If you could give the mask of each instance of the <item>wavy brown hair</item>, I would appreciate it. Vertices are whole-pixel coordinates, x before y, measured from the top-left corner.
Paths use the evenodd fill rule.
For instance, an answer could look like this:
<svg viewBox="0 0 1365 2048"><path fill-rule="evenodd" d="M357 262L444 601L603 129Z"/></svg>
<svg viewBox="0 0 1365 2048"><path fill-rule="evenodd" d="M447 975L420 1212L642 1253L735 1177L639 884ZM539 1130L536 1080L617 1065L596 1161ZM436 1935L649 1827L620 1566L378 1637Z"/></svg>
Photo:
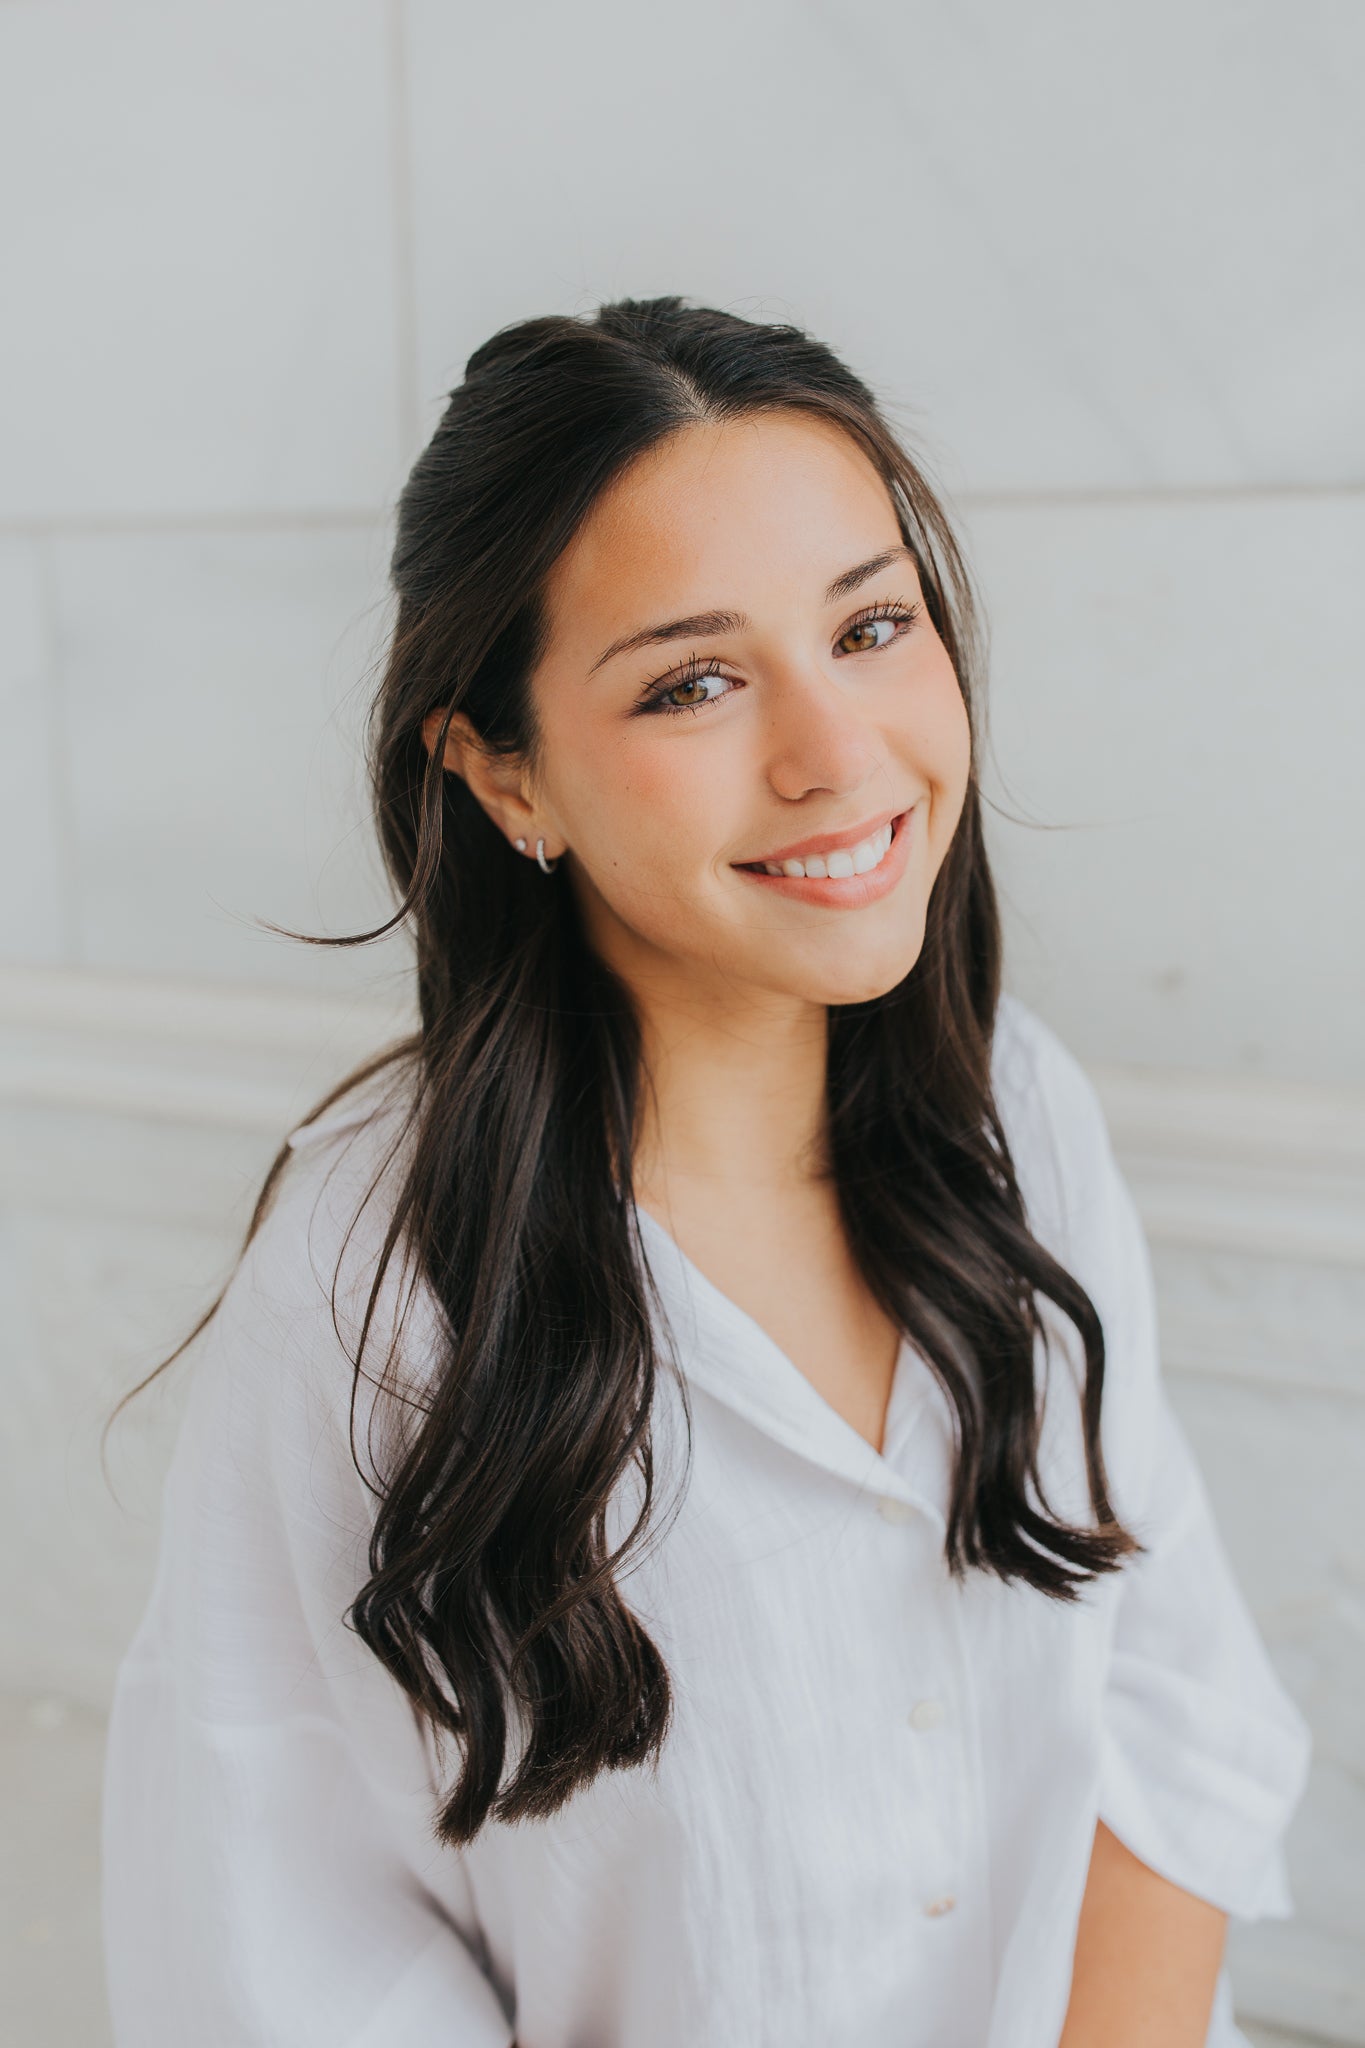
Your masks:
<svg viewBox="0 0 1365 2048"><path fill-rule="evenodd" d="M403 1082L405 1155L362 1327L356 1377L386 1271L400 1246L443 1311L422 1414L380 1490L365 1583L345 1616L434 1729L454 1737L461 1765L435 1820L441 1841L467 1843L485 1823L548 1814L601 1771L644 1762L666 1739L672 1694L664 1659L622 1594L616 1572L657 1519L649 1414L661 1357L632 1216L630 1167L642 1084L640 1034L628 991L588 945L567 877L548 880L510 847L441 756L450 715L463 711L488 747L535 761L530 680L547 642L546 576L602 493L637 458L688 424L791 408L839 426L876 466L917 563L927 609L952 659L972 725L972 768L961 819L932 891L923 946L911 972L884 997L830 1011L827 1152L849 1241L871 1290L936 1373L956 1413L957 1451L945 1545L953 1574L982 1569L1064 1601L1139 1546L1111 1512L1100 1448L1104 1334L1092 1299L1032 1235L990 1083L1002 947L978 789L980 648L969 578L943 509L868 389L827 347L792 325L758 323L670 296L509 325L477 348L400 497L392 571L398 611L368 741L377 827L400 905L376 931L308 943L365 944L407 920L415 939L420 1029L352 1074L309 1113L312 1118L384 1068ZM1084 1438L1093 1527L1055 1518L1038 1479L1040 1295L1070 1318L1085 1345ZM632 1473L643 1504L623 1542L609 1546L607 1506ZM285 1144L266 1177L242 1249L258 1230L291 1152ZM421 735L433 710L447 715L433 751ZM200 1333L222 1302L221 1294L159 1373Z"/></svg>

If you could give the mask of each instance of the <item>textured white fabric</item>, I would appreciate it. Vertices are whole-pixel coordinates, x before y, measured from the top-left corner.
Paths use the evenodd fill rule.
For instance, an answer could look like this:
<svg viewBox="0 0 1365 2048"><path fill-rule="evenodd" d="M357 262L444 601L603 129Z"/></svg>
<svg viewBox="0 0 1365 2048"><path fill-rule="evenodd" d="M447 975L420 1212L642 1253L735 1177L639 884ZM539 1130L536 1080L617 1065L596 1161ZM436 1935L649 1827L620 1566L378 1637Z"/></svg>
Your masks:
<svg viewBox="0 0 1365 2048"><path fill-rule="evenodd" d="M489 1827L462 1856L436 1845L428 1826L439 1779L406 1699L340 1617L363 1582L374 1502L364 1399L349 1437L352 1372L327 1301L345 1230L386 1146L384 1113L353 1108L302 1131L280 1194L193 1360L188 1406L168 1478L157 1581L119 1676L108 1737L104 1822L105 1935L116 2043L133 2048L506 2048L645 2048L1056 2048L1096 1814L1157 1871L1235 1915L1284 1917L1291 1909L1280 1840L1305 1778L1309 1735L1274 1674L1220 1544L1200 1476L1162 1387L1148 1250L1093 1089L1073 1056L1029 1008L1006 996L995 1040L994 1085L1034 1230L1092 1293L1107 1339L1104 1445L1115 1504L1150 1550L1069 1605L977 1573L955 1586L941 1560L952 1442L949 1407L917 1351L902 1346L881 1454L842 1421L778 1347L641 1212L640 1234L691 1403L692 1465L683 1489L681 1396L666 1377L654 1417L665 1504L680 1504L622 1586L663 1650L675 1685L675 1723L658 1769L606 1775L544 1823ZM1069 1322L1050 1314L1054 1342L1044 1427L1043 1483L1054 1511L1089 1519L1074 1385L1083 1354ZM351 1235L340 1297L343 1334L368 1288L386 1216L377 1199ZM1223 1977L1209 2048L1241 2043ZM404 1340L420 1377L421 1321Z"/></svg>

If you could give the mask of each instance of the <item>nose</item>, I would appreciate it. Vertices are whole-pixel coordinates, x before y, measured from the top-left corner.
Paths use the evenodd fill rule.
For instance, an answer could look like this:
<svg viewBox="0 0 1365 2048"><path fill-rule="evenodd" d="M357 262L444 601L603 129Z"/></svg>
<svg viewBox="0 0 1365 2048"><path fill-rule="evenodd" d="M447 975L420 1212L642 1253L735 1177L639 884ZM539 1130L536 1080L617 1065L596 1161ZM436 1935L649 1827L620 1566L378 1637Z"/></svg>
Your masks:
<svg viewBox="0 0 1365 2048"><path fill-rule="evenodd" d="M788 676L770 698L768 780L776 793L790 802L820 791L840 795L854 794L884 763L876 733L860 713L847 690L817 669Z"/></svg>

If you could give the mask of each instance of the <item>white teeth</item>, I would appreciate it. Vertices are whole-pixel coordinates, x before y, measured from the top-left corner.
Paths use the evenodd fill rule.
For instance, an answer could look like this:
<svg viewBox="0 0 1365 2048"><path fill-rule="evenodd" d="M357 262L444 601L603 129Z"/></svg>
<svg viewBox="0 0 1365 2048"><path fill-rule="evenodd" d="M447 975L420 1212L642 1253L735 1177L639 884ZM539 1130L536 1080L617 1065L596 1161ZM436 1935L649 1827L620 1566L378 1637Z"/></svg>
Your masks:
<svg viewBox="0 0 1365 2048"><path fill-rule="evenodd" d="M890 824L852 848L836 850L825 856L813 855L804 860L789 859L780 863L762 862L764 873L796 879L842 879L870 872L880 865L892 842L892 828Z"/></svg>

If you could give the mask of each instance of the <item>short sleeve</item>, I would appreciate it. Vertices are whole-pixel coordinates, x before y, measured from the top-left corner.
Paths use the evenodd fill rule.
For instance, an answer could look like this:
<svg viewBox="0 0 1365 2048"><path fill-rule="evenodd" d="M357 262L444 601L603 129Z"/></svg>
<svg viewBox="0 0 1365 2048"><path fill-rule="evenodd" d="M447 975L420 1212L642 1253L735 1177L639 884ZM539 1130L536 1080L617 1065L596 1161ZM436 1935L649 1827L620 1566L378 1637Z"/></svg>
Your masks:
<svg viewBox="0 0 1365 2048"><path fill-rule="evenodd" d="M1033 1020L1039 1074L1055 1141L1055 1160L1065 1219L1062 1259L1091 1292L1105 1332L1106 1367L1102 1438L1113 1506L1147 1550L1124 1561L1119 1587L1103 1711L1099 1816L1136 1856L1170 1881L1239 1918L1288 1917L1293 1909L1283 1854L1283 1835L1304 1788L1312 1744L1306 1723L1275 1672L1227 1556L1200 1469L1168 1395L1161 1368L1154 1277L1148 1243L1130 1188L1117 1163L1098 1094L1079 1063L1051 1032Z"/></svg>
<svg viewBox="0 0 1365 2048"><path fill-rule="evenodd" d="M103 1915L110 2012L120 2048L508 2048L513 2031L489 1971L463 1860L430 1832L437 1787L408 1697L341 1617L365 1580L374 1501L350 1448L351 1363L333 1326L328 1287L343 1233L330 1224L312 1235L319 1176L312 1154L288 1168L281 1193L246 1253L208 1330L185 1357L193 1375L166 1482L155 1586L118 1674L108 1730L103 1813Z"/></svg>
<svg viewBox="0 0 1365 2048"><path fill-rule="evenodd" d="M1289 1917L1293 1908L1283 1856L1283 1834L1303 1791L1310 1751L1309 1730L1273 1670L1225 1552L1202 1479L1182 1428L1163 1390L1157 1396L1155 1479L1145 1515L1132 1520L1150 1549L1125 1567L1105 1703L1100 1817L1141 1860L1183 1888L1242 1918Z"/></svg>

